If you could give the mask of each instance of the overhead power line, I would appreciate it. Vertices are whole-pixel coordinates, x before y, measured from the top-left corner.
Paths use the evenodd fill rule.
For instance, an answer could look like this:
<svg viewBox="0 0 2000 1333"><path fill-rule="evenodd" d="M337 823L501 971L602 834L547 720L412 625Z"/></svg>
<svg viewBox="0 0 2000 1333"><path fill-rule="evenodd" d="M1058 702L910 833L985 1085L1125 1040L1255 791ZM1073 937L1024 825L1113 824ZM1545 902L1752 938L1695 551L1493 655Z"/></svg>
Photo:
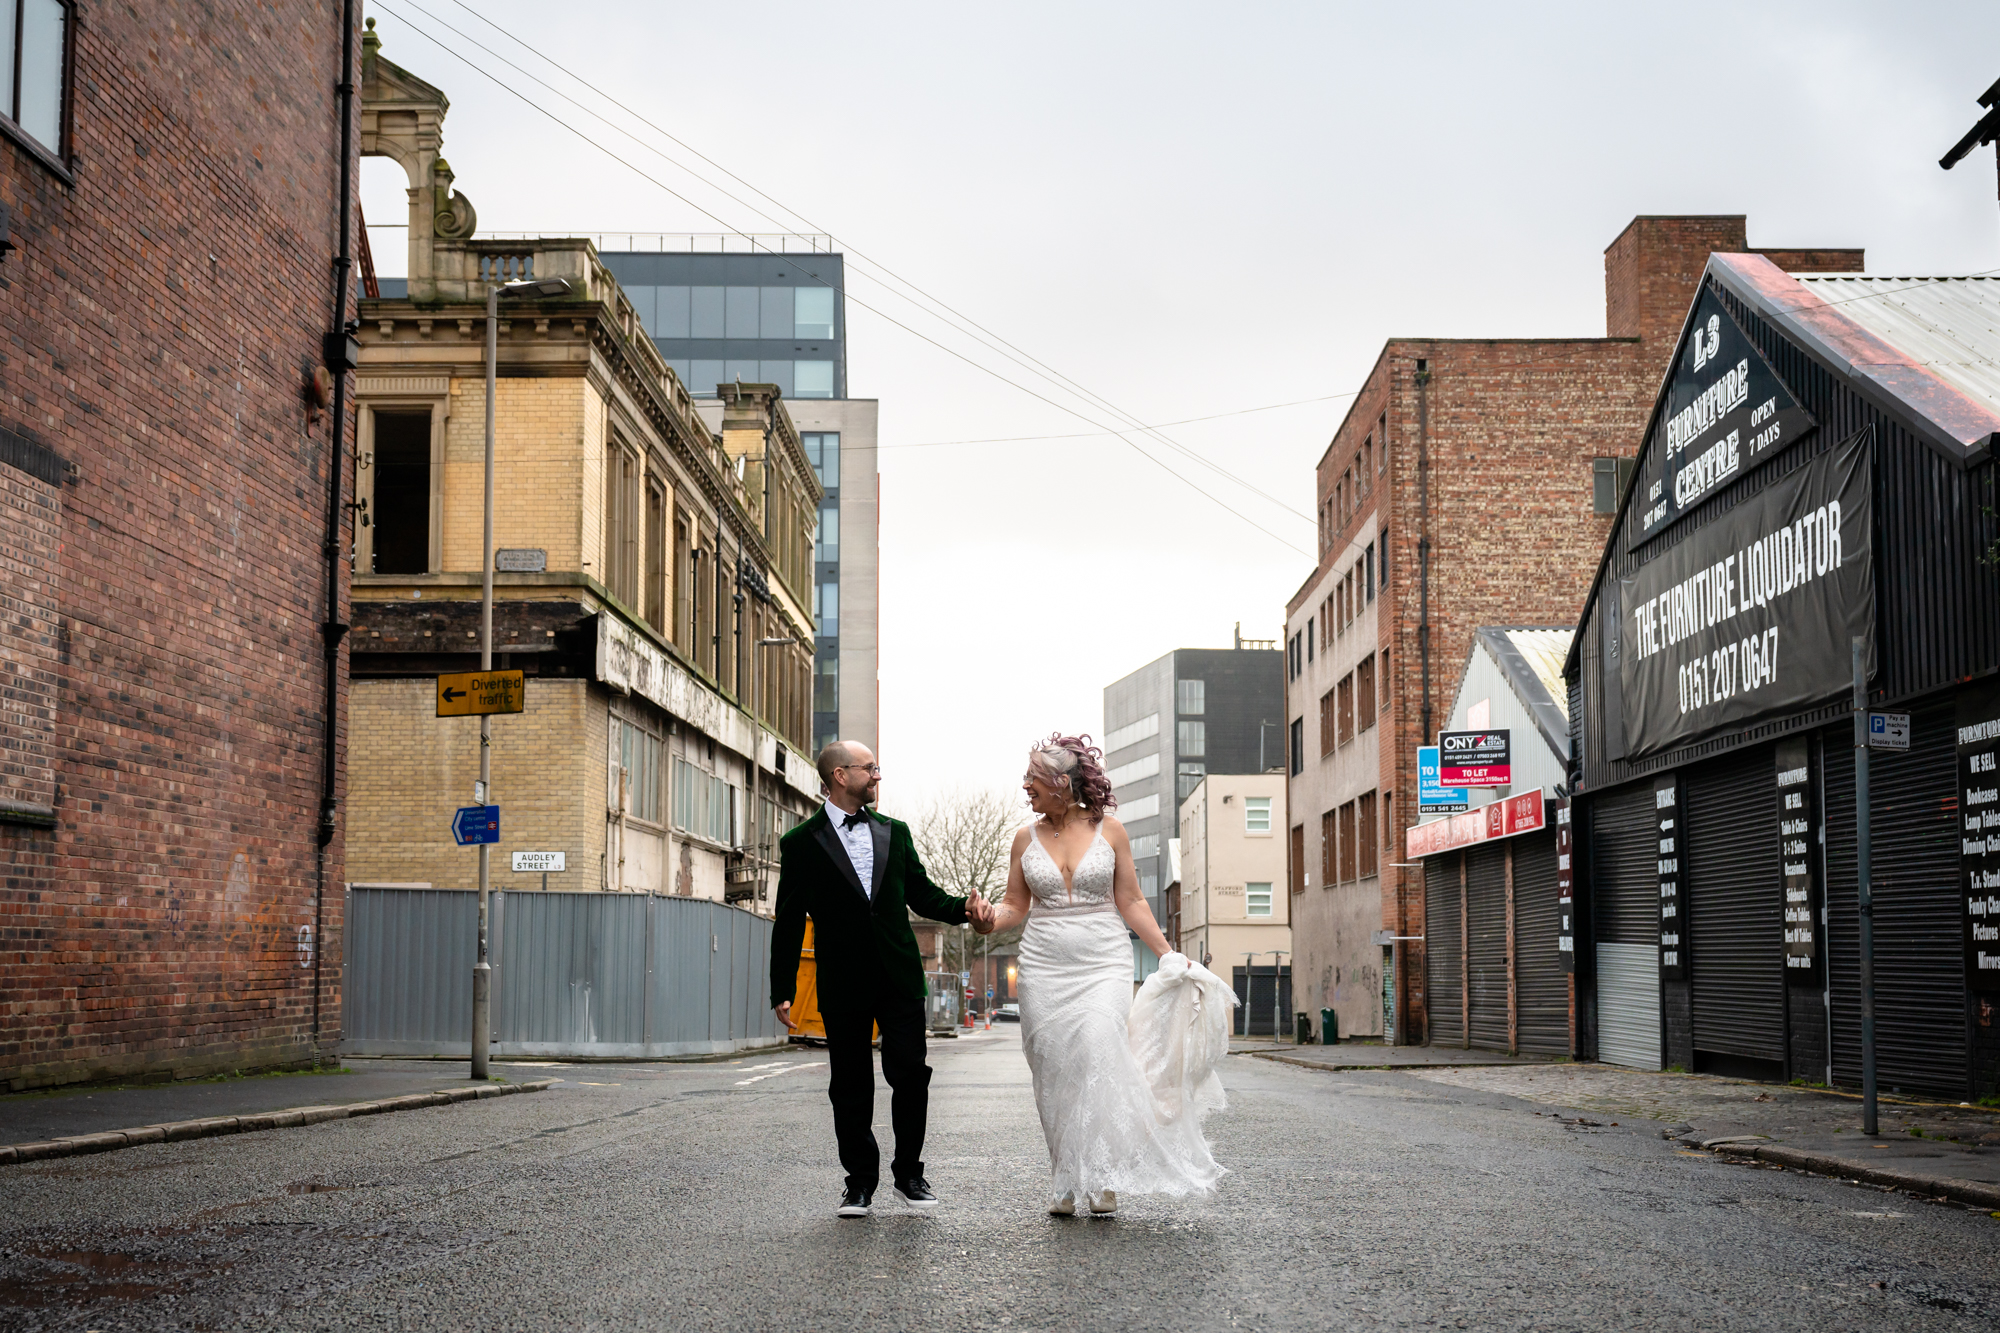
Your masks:
<svg viewBox="0 0 2000 1333"><path fill-rule="evenodd" d="M1117 437L1148 461L1191 488L1204 498L1279 542L1303 554L1309 554L1305 549L1274 532L1264 525L1200 486L1184 475L1177 471L1163 460L1149 453L1129 437L1134 433L1143 432L1194 461L1241 486L1262 498L1285 509L1290 513L1306 522L1314 522L1311 517L1295 509L1251 484L1239 476L1224 469L1158 432L1156 428L1148 427L1120 409L1079 386L1064 391L1074 393L1088 402L1093 399L1102 404L1105 410L1109 410L1116 416L1125 418L1133 423L1130 427L1122 428L1108 426L1083 412L1017 381L957 350L923 333L875 306L871 305L850 293L844 293L856 305L883 319L887 322L924 342L1009 386L1093 426L1103 433ZM710 209L697 202L623 157L605 145L551 111L467 57L447 43L441 40L410 19L407 15L398 13L395 7L382 3L378 0L376 8L402 19L409 27L411 31L423 37L467 67L495 84L574 135L629 170L728 230L732 234L743 238L751 243L753 249L761 249L772 258L783 260L789 258L783 252L771 250L768 245L761 245L753 235L735 227L725 219ZM594 117L645 146L651 151L712 188L720 189L704 179L683 164L674 162L672 158L656 149L652 148L626 130L572 98L507 59L503 56L456 28L426 11L420 11L426 18L483 50L512 69L542 86L549 89ZM951 320L945 319L934 311L926 310L919 306L920 310L945 323L956 331L972 337L990 350L998 351L1018 364L1040 366L1031 357L1023 361L1024 354L1013 354L960 326L953 324ZM587 88L624 109L622 104L604 94L579 76L550 61L558 69ZM751 204L739 199L725 191L720 191L727 197L761 216L774 221L778 221L769 214ZM1046 378L1061 380L1070 385L1075 385L1075 381L1070 381L1058 372L1045 368L1036 372ZM803 275L820 284L833 289L834 285L815 275L807 274L800 270ZM902 282L942 307L943 303L930 298L905 280L898 278L897 281ZM899 296L909 302L909 297L896 293L891 290L891 294ZM856 258L867 259L858 252L853 252ZM803 217L793 210L787 209L786 212L793 212L796 217ZM1002 339L998 340L1007 347L1012 347ZM704 157L703 161L710 161ZM911 301L913 305L917 302Z"/></svg>

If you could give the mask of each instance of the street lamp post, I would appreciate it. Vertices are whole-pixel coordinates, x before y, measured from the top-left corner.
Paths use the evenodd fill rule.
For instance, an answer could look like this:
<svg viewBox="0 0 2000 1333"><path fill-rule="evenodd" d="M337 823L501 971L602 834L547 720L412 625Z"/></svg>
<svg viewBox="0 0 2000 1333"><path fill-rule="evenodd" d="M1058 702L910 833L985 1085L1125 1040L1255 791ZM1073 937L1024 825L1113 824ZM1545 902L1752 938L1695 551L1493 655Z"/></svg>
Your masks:
<svg viewBox="0 0 2000 1333"><path fill-rule="evenodd" d="M489 288L487 295L484 440L481 671L491 671L493 645L494 481L498 303L501 298L550 297L568 294L572 288L566 279L554 278L519 281ZM491 1036L489 934L490 844L481 842L478 851L477 942L474 972L470 1070L472 1079L486 1080ZM480 715L479 784L476 794L480 805L493 805L491 786L491 715Z"/></svg>
<svg viewBox="0 0 2000 1333"><path fill-rule="evenodd" d="M757 823L761 817L759 772L763 726L760 712L763 702L760 687L763 679L761 649L797 643L795 636L756 639L754 643L751 666L752 684L749 701L753 727L753 742L751 760L750 822L752 827L751 863L758 873L758 882L761 889L764 871L768 868L768 858L763 855L761 842L757 841Z"/></svg>

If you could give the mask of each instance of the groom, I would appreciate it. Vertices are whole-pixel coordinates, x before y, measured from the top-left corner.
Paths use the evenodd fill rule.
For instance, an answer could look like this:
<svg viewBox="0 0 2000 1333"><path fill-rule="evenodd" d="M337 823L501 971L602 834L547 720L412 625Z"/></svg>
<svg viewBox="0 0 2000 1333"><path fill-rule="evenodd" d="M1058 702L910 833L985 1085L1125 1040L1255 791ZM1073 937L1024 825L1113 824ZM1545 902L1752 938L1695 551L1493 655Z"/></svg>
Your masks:
<svg viewBox="0 0 2000 1333"><path fill-rule="evenodd" d="M846 1181L837 1216L867 1217L879 1180L880 1152L873 1133L874 1073L871 1051L872 1029L880 1025L882 1074L892 1089L891 1114L896 1144L891 1166L895 1194L910 1207L929 1210L939 1202L923 1176L922 1150L931 1070L925 1062L925 981L908 912L951 924L970 921L982 935L993 929L993 907L982 897L948 896L925 875L906 824L865 809L877 800L882 772L868 746L837 740L821 751L816 765L826 796L822 809L779 839L781 860L770 968L774 1011L788 1030L806 917L813 919L819 1005L826 1028L835 1134Z"/></svg>

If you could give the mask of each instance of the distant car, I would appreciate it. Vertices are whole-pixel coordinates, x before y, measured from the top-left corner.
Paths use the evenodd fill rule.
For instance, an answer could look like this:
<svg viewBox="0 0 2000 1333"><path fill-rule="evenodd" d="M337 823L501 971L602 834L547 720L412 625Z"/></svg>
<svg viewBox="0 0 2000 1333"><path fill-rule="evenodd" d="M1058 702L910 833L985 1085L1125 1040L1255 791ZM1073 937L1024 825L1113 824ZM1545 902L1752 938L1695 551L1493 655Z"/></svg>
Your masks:
<svg viewBox="0 0 2000 1333"><path fill-rule="evenodd" d="M1018 1023L1020 1019L1020 1009L1018 1003L1008 1003L1000 1006L993 1013L994 1020L1000 1022L1013 1022Z"/></svg>

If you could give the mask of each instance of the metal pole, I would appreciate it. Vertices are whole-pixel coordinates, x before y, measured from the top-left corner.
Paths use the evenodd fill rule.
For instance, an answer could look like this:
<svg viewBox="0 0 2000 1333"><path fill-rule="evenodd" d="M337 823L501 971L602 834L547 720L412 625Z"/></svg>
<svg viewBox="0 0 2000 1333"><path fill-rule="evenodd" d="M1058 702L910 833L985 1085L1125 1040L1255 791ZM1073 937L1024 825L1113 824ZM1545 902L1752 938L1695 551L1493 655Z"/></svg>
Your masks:
<svg viewBox="0 0 2000 1333"><path fill-rule="evenodd" d="M493 528L498 286L489 288L487 299L482 571L481 671L491 671L493 636ZM490 844L480 843L478 851L477 946L473 983L473 1030L471 1036L471 1078L487 1079L490 1031L489 895L490 883ZM490 715L480 715L479 773L483 804L494 804L491 786L491 734Z"/></svg>
<svg viewBox="0 0 2000 1333"><path fill-rule="evenodd" d="M1867 689L1864 654L1866 641L1858 635L1852 639L1852 656L1854 711L1858 910L1860 931L1860 973L1863 1083L1863 1132L1871 1136L1878 1132L1871 866L1870 785L1869 767Z"/></svg>

